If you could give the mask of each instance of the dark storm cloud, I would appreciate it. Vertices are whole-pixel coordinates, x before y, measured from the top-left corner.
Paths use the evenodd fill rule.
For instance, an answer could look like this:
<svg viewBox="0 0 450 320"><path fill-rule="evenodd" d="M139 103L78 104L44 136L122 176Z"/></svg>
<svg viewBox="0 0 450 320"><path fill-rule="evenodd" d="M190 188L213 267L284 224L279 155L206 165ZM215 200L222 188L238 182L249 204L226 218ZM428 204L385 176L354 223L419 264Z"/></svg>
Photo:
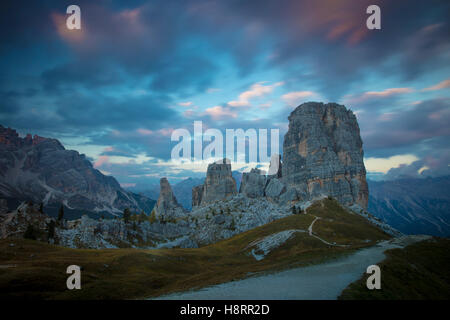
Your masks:
<svg viewBox="0 0 450 320"><path fill-rule="evenodd" d="M179 4L157 1L143 4L135 8L116 10L91 2L82 5L84 16L84 28L79 38L60 32L60 36L72 50L77 58L76 64L72 63L60 67L43 74L47 81L52 80L60 83L88 79L84 84L101 84L123 80L117 76L122 72L135 79L142 77L150 77L149 87L159 92L187 92L192 93L198 90L204 90L211 82L216 71L215 63L209 52L187 47L192 30L189 16L184 13L185 8ZM56 25L66 22L55 14L53 19Z"/></svg>
<svg viewBox="0 0 450 320"><path fill-rule="evenodd" d="M186 48L185 44L193 32L191 20L195 18L185 13L186 7L180 3L169 3L161 1L145 2L139 3L136 8L110 7L110 1L80 1L76 4L82 8L82 29L78 34L65 31L66 3L46 0L45 2L32 2L26 5L26 11L20 2L7 4L7 10L2 11L2 49L15 50L18 46L27 47L36 46L68 47L70 51L71 61L59 63L42 72L44 89L56 89L63 86L68 87L75 83L94 89L98 86L114 84L124 80L124 76L133 77L152 77L149 86L159 92L184 91L192 93L198 90L204 90L212 80L216 70L215 64L209 52L195 48Z"/></svg>
<svg viewBox="0 0 450 320"><path fill-rule="evenodd" d="M236 68L242 82L250 81L253 71L272 70L283 78L286 90L297 91L307 87L317 88L325 99L336 100L348 94L370 75L377 78L412 81L424 73L437 71L449 63L449 1L376 1L382 11L382 30L368 31L365 24L367 7L373 1L325 0L212 1L208 0L168 1L80 1L76 3L82 8L82 32L70 34L65 28L65 10L72 2L64 1L3 2L0 14L0 67L0 118L1 123L20 129L49 132L51 136L69 135L90 138L89 143L114 147L115 151L103 151L102 156L135 155L142 154L163 159L170 158L170 129L186 127L191 128L193 119L187 119L173 106L182 98L199 93L212 86L223 70ZM393 107L404 106L399 98L392 96L349 106L362 110L359 120L367 154L385 156L418 149L420 144L428 146L433 137L437 152L443 153L445 143L438 138L448 137L449 99L429 100L400 112ZM205 126L220 128L273 128L281 124L280 137L284 135L288 108L271 117L261 111L261 119L250 121L238 116L218 121L201 111L194 120L204 120ZM34 80L23 83L24 76L32 76ZM386 114L385 109L393 109L391 114Z"/></svg>
<svg viewBox="0 0 450 320"><path fill-rule="evenodd" d="M396 111L389 113L377 112L376 109L364 109L359 118L361 130L367 133L363 136L366 149L370 150L388 148L396 148L417 143L435 137L445 137L450 136L450 128L448 125L450 122L450 99L444 98L425 101L400 111Z"/></svg>
<svg viewBox="0 0 450 320"><path fill-rule="evenodd" d="M330 0L314 1L292 1L265 1L263 6L260 1L227 1L221 11L224 16L234 16L228 23L236 25L258 25L265 39L271 39L273 51L272 65L285 68L286 78L292 79L296 83L314 84L319 86L329 99L337 99L354 83L360 81L368 69L377 70L386 76L396 76L411 80L422 71L436 69L449 58L445 53L448 49L449 28L448 17L450 5L447 1L377 1L382 11L382 30L368 31L365 24L367 16L364 11L374 1L336 1ZM385 63L394 57L402 61L394 66ZM309 64L311 68L304 68L304 64Z"/></svg>
<svg viewBox="0 0 450 320"><path fill-rule="evenodd" d="M143 130L149 130L149 133L139 133L140 129L134 130L112 131L98 135L92 136L90 143L100 145L108 145L112 146L127 153L130 157L139 155L140 154L165 160L170 159L171 151L171 144L170 135L162 135L159 130L152 131L148 129ZM115 155L107 152L103 152L104 155ZM150 128L154 127L149 124L145 127Z"/></svg>
<svg viewBox="0 0 450 320"><path fill-rule="evenodd" d="M48 93L61 93L61 91L71 91L76 87L82 86L90 89L94 89L111 85L116 85L125 80L118 71L104 63L93 60L89 60L88 62L73 62L63 65L59 65L53 68L46 70L42 73L43 89Z"/></svg>
<svg viewBox="0 0 450 320"><path fill-rule="evenodd" d="M398 110L387 114L374 108L364 108L362 113L358 116L364 142L365 156L380 158L389 157L393 155L412 154L420 159L408 165L402 164L397 168L390 169L383 179L389 180L405 177L422 177L446 175L450 174L449 166L450 160L450 111L450 99L444 98L424 101L403 110Z"/></svg>
<svg viewBox="0 0 450 320"><path fill-rule="evenodd" d="M68 134L95 138L102 132L114 130L119 131L126 131L132 128L144 128L161 129L174 122L176 123L179 116L169 105L171 100L167 96L149 95L139 96L127 95L123 97L115 97L99 94L92 94L74 90L74 91L43 100L35 99L31 105L27 100L7 100L2 103L7 109L14 111L10 113L2 113L4 124L20 129L25 128L33 131L52 130L55 135Z"/></svg>
<svg viewBox="0 0 450 320"><path fill-rule="evenodd" d="M429 146L423 149L418 152L421 157L421 159L414 162L409 165L401 165L397 168L393 168L388 171L384 178L386 180L390 180L407 177L434 177L446 175L450 175L450 169L449 165L450 161L450 139L446 137L443 139L433 139Z"/></svg>
<svg viewBox="0 0 450 320"><path fill-rule="evenodd" d="M374 68L387 75L395 74L411 79L424 70L435 68L447 59L440 54L448 48L449 25L448 20L449 5L447 1L378 1L382 11L382 30L370 31L365 28L366 10L371 1L338 1L327 0L317 1L272 0L268 1L232 1L136 2L126 8L119 2L99 1L80 1L79 5L83 8L84 35L80 41L63 34L58 35L69 45L76 57L76 66L72 62L47 71L47 81L73 81L70 76L56 77L62 68L76 79L94 78L90 66L105 60L118 64L128 72L135 74L155 74L151 87L160 90L181 90L191 83L197 88L204 89L211 80L215 72L214 51L205 51L203 47L187 49L183 42L193 37L202 39L217 51L225 50L231 53L242 70L249 71L264 48L272 53L270 64L284 68L288 77L312 83L326 89L325 93L331 98L339 98L354 81L359 81L365 69ZM54 24L65 23L54 17L65 16L65 3L47 1L27 4L28 10L23 10L19 4L9 4L8 11L3 11L2 20L5 27L2 35L6 40L14 43L25 39L32 42L55 41L57 35ZM384 62L398 55L401 61L394 69L385 67ZM312 68L302 73L301 64L310 63Z"/></svg>

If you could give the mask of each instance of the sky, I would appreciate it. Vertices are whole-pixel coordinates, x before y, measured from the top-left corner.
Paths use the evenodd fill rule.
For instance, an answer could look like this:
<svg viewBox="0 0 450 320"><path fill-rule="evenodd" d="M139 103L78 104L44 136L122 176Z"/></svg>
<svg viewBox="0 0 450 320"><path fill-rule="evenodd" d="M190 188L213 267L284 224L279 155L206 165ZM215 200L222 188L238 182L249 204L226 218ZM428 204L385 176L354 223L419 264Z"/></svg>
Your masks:
<svg viewBox="0 0 450 320"><path fill-rule="evenodd" d="M0 125L16 129L20 134L30 133L59 139L66 148L84 153L101 172L113 176L125 187L145 189L166 175L172 184L186 178L205 176L205 163L178 164L171 161L171 151L176 143L171 141L172 131L183 128L193 132L193 121L202 121L204 129L277 128L282 138L288 127L288 115L300 104L308 101L337 102L352 110L357 116L363 141L365 165L370 179L387 180L406 176L421 177L450 174L450 1L283 0L245 1L241 0L131 1L5 1L0 4ZM66 8L73 3L81 8L81 30L68 30ZM368 30L366 8L373 3L381 8L381 30ZM253 164L233 166L233 170L248 170Z"/></svg>

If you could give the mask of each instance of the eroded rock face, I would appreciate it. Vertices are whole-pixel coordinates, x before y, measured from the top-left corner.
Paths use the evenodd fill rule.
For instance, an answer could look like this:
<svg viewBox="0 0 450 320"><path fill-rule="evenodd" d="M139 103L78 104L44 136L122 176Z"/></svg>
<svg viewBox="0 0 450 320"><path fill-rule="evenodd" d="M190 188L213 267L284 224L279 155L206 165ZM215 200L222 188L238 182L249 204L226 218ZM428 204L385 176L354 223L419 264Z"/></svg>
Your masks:
<svg viewBox="0 0 450 320"><path fill-rule="evenodd" d="M223 159L222 161L213 163L208 165L207 174L204 185L203 189L203 193L201 199L201 205L214 202L214 201L226 199L226 198L237 194L236 181L232 176L231 165L230 161L227 159Z"/></svg>
<svg viewBox="0 0 450 320"><path fill-rule="evenodd" d="M268 178L281 178L282 176L282 169L281 156L277 154L273 154L271 158L268 175Z"/></svg>
<svg viewBox="0 0 450 320"><path fill-rule="evenodd" d="M0 214L5 213L9 212L8 211L8 209L7 200L5 199L0 199Z"/></svg>
<svg viewBox="0 0 450 320"><path fill-rule="evenodd" d="M329 195L346 205L357 204L367 209L368 195L368 189L366 181L366 172L363 161L363 151L359 127L355 116L352 111L348 110L344 106L333 103L326 104L313 102L308 102L296 108L289 117L289 129L284 138L282 180L286 185L294 187L300 200L309 200L322 195Z"/></svg>
<svg viewBox="0 0 450 320"><path fill-rule="evenodd" d="M192 188L192 207L199 206L201 203L203 191L203 185L199 185Z"/></svg>
<svg viewBox="0 0 450 320"><path fill-rule="evenodd" d="M279 179L275 178L271 178L265 189L265 195L269 198L275 199L276 198L286 191L286 187L284 183Z"/></svg>
<svg viewBox="0 0 450 320"><path fill-rule="evenodd" d="M185 210L178 203L174 195L171 187L166 177L160 179L160 192L158 200L154 208L156 217L161 221L167 221L173 219L181 218L185 216Z"/></svg>
<svg viewBox="0 0 450 320"><path fill-rule="evenodd" d="M48 231L48 226L51 221L55 221L54 219L39 211L39 205L22 202L16 210L0 215L0 239L9 238L23 238L28 227L30 226L35 230L33 233L37 240L47 241Z"/></svg>
<svg viewBox="0 0 450 320"><path fill-rule="evenodd" d="M7 199L12 199L20 202L31 200L36 203L43 202L48 211L54 207L56 212L62 203L68 209L85 213L107 213L120 215L126 207L136 212L143 210L149 211L153 207L145 197L138 199L131 193L125 191L113 177L102 174L99 170L95 169L89 160L84 155L72 150L66 150L58 140L28 134L22 139L15 130L0 125L0 197Z"/></svg>
<svg viewBox="0 0 450 320"><path fill-rule="evenodd" d="M264 196L264 191L266 184L266 177L261 170L257 169L253 169L249 172L243 173L239 192L250 198L256 198Z"/></svg>

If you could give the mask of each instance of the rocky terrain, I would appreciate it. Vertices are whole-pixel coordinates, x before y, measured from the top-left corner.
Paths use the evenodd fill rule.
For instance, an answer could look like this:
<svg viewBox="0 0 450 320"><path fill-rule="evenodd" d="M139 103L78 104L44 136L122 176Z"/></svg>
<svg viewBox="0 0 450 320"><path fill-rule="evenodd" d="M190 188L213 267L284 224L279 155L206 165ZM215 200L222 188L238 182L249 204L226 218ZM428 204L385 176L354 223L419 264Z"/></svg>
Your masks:
<svg viewBox="0 0 450 320"><path fill-rule="evenodd" d="M111 216L120 215L126 207L138 213L143 210L149 212L153 207L154 201L143 196L125 191L113 177L104 175L93 167L91 163L84 155L72 150L66 150L58 140L28 135L24 138L19 137L15 130L0 126L0 198L7 199L10 210L15 209L20 202L25 201L42 202L48 214L56 215L61 203L65 206L67 217L75 218L87 214L97 218L103 215Z"/></svg>
<svg viewBox="0 0 450 320"><path fill-rule="evenodd" d="M386 181L369 181L370 193L368 210L375 216L385 221L402 232L408 234L426 234L444 237L450 236L450 195L448 191L450 188L450 176L431 178L408 178Z"/></svg>
<svg viewBox="0 0 450 320"><path fill-rule="evenodd" d="M39 206L37 205L30 204L23 202L18 208L12 212L8 212L5 200L0 200L0 239L9 238L24 238L24 236L33 239L43 241L49 241L49 227L51 223L55 224L55 220L39 210Z"/></svg>
<svg viewBox="0 0 450 320"><path fill-rule="evenodd" d="M23 202L16 210L10 211L4 207L0 207L0 239L15 239L28 238L56 244L72 248L93 248L97 249L108 248L152 248L181 246L186 247L194 247L198 246L186 237L190 233L189 225L185 220L177 223L166 223L158 221L151 222L147 219L132 219L128 221L121 219L93 219L85 215L78 219L69 221L65 219L58 220L40 211L40 205ZM0 205L5 203L1 201Z"/></svg>
<svg viewBox="0 0 450 320"><path fill-rule="evenodd" d="M0 279L0 298L81 299L126 299L155 297L175 292L201 288L246 278L252 275L290 268L316 264L352 253L356 250L376 245L381 240L387 240L389 236L360 216L345 209L335 200L326 198L314 203L306 209L304 214L287 214L280 212L283 217L268 223L265 219L271 216L269 210L261 215L262 207L270 202L262 203L257 207L258 200L238 195L228 201L232 217L236 219L235 227L216 227L221 232L226 229L234 235L228 239L197 248L165 249L184 238L170 240L146 249L94 250L71 250L62 246L49 245L45 242L16 238L0 239L0 266L3 270ZM202 235L215 224L220 225L219 214L212 215L204 206L205 212L198 213L198 221L188 221L175 224L152 222L151 229L176 228L183 233L188 231L179 227L189 224L189 230L195 231L198 241L212 239L210 233ZM79 240L88 239L91 243L90 235L94 234L96 239L103 239L99 236L106 231L105 242L111 233L103 228L107 226L125 226L126 230L120 228L114 229L114 233L129 232L133 229L133 221L109 222L99 227L99 220L78 221L84 227L75 229L68 225L63 232L71 235L76 232L84 237L74 238L74 246ZM74 262L86 271L82 281L83 290L67 290L65 269ZM243 233L242 228L253 215L259 218L252 220L255 225L262 224ZM254 211L246 213L240 211L254 206ZM209 219L199 219L204 214L209 215ZM223 216L228 216L226 207ZM233 210L232 203L238 207ZM81 229L88 232L80 234ZM147 223L140 223L141 228ZM272 204L275 210L278 205Z"/></svg>
<svg viewBox="0 0 450 320"><path fill-rule="evenodd" d="M334 198L344 207L362 216L387 233L398 236L398 231L366 212L368 192L366 181L361 138L355 116L343 106L335 104L305 103L294 110L289 117L289 129L284 141L284 156L274 155L271 161L268 175L256 168L237 176L241 181L238 187L230 161L225 159L209 164L203 184L195 185L190 192L192 211L187 211L179 202L167 178L161 178L158 200L150 215L133 216L134 219L91 219L85 216L80 219L68 222L56 221L55 242L65 246L83 248L142 247L146 248L173 247L195 247L213 243L294 214L305 214L308 207L316 201L326 198ZM29 190L19 183L27 180L29 172L36 172L30 185L41 186L34 188L36 195L44 196L46 205L53 201L64 202L67 207L78 206L82 208L119 214L125 207L136 211L142 208L131 194L123 191L113 177L106 177L92 167L89 161L74 151L67 151L57 141L42 138L22 139L6 129L1 146L13 152L3 152L3 157L12 159L7 165L6 176L11 177L17 175L16 180L23 190ZM12 212L9 216L23 216L25 203L20 208ZM183 188L199 181L193 179L184 183ZM8 233L3 232L2 237L9 237ZM51 161L47 155L54 155ZM13 164L17 170L11 171Z"/></svg>

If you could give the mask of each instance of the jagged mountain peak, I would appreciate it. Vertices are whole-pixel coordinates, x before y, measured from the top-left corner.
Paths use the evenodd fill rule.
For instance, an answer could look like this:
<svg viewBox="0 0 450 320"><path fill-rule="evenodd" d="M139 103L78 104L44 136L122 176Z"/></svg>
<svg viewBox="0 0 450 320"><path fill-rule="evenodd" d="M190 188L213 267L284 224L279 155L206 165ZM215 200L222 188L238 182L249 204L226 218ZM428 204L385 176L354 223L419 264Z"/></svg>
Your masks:
<svg viewBox="0 0 450 320"><path fill-rule="evenodd" d="M153 201L144 197L135 195L122 189L120 185L114 177L105 175L95 168L85 155L73 150L66 150L62 144L56 139L42 137L35 135L28 134L22 139L14 129L0 126L0 197L8 200L8 206L13 207L23 200L31 200L38 203L43 202L51 214L56 213L60 205L64 205L74 218L87 214L98 216L103 214L120 215L126 207L134 211L151 210Z"/></svg>

